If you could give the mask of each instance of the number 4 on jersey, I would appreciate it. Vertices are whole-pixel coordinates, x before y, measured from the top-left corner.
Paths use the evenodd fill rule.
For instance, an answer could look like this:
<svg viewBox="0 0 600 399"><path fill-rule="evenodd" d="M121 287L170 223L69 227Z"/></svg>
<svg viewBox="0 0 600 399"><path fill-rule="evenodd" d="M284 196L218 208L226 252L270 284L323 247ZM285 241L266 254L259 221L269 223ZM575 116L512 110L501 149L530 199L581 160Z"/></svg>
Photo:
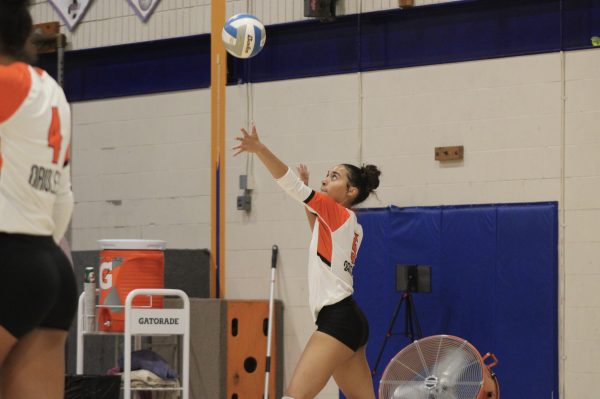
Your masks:
<svg viewBox="0 0 600 399"><path fill-rule="evenodd" d="M48 146L53 149L53 157L52 162L56 164L59 160L60 152L62 141L59 113L57 107L52 107L52 117L48 137Z"/></svg>

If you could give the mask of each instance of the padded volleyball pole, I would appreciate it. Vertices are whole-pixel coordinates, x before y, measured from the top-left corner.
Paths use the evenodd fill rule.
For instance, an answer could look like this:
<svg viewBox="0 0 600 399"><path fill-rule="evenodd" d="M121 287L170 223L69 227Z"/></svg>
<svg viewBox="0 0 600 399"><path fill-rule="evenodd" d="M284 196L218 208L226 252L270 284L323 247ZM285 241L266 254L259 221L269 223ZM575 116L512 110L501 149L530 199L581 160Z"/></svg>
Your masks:
<svg viewBox="0 0 600 399"><path fill-rule="evenodd" d="M274 299L274 293L275 275L278 252L278 246L274 244L272 248L271 269L271 276L270 291L269 304L268 325L267 342L266 365L265 382L264 395L264 399L268 399L269 393L269 378L270 374L271 352L272 324L273 315Z"/></svg>

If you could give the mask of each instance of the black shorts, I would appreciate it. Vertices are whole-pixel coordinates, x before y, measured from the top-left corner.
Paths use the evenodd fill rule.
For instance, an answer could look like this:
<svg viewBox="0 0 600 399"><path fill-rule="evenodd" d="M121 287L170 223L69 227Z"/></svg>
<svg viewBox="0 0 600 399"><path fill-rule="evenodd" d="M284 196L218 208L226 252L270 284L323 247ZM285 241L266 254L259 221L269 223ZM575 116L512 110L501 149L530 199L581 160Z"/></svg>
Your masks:
<svg viewBox="0 0 600 399"><path fill-rule="evenodd" d="M367 343L369 332L368 321L356 302L350 296L335 304L324 306L320 311L317 318L317 331L325 333L335 338L347 346L355 352Z"/></svg>
<svg viewBox="0 0 600 399"><path fill-rule="evenodd" d="M74 273L68 259L62 250L51 237L0 233L0 325L18 339L37 327L59 329L68 331L77 307L77 290Z"/></svg>

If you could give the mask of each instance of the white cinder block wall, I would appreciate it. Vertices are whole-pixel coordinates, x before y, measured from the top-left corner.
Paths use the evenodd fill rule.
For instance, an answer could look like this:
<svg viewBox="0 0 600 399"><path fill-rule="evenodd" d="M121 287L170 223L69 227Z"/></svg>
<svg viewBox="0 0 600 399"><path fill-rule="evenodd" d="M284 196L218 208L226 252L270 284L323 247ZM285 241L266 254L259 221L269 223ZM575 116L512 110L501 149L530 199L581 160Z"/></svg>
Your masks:
<svg viewBox="0 0 600 399"><path fill-rule="evenodd" d="M69 33L52 6L45 0L32 0L31 12L36 23L59 21L67 37L69 48L74 50L169 38L209 33L211 17L210 0L161 0L154 13L146 23L141 23L126 0L92 0L85 16L80 22L74 34ZM264 24L277 24L305 19L303 15L304 0L227 0L226 16L230 16L238 13L249 12L258 16ZM398 0L339 0L337 4L337 15L356 14L361 8L365 12L389 9L398 7ZM415 5L419 6L456 1L458 0L415 0Z"/></svg>
<svg viewBox="0 0 600 399"><path fill-rule="evenodd" d="M384 170L379 199L370 199L365 206L399 206L547 201L560 201L565 212L561 230L561 292L565 293L561 314L561 354L566 399L597 399L600 392L594 383L600 376L600 367L593 359L600 357L600 238L600 133L600 53L596 49L566 53L564 65L565 104L563 109L561 54L550 54L257 84L227 88L228 148L238 128L254 118L264 139L288 163L308 162L315 187L329 166L342 161L375 163ZM210 91L196 90L74 104L73 183L77 202L72 227L74 250L94 249L99 238L160 238L168 240L170 248L210 248ZM305 264L309 235L302 208L280 192L260 164L244 155L227 159L227 217L226 290L228 298L267 298L271 245L277 243L281 250L276 296L285 302L285 378L286 383L312 329L307 300ZM148 24L141 24L124 0L96 0L70 42L77 49L209 32L209 0L163 0ZM268 24L302 19L298 0L266 2L250 4ZM253 212L248 216L235 209L239 174L249 171L254 177ZM465 160L461 165L445 166L433 161L434 146L465 145ZM348 0L340 5L347 13L395 7L395 1ZM36 23L59 19L44 0L32 7ZM318 398L337 399L336 387L330 383ZM228 14L247 10L247 2L230 2Z"/></svg>
<svg viewBox="0 0 600 399"><path fill-rule="evenodd" d="M496 203L562 200L561 147L562 138L561 59L559 53L336 76L227 87L227 147L233 147L238 128L254 118L264 141L289 164L308 163L315 187L329 166L341 162L372 162L382 167L384 173L378 199L371 198L365 206ZM209 90L199 90L74 104L74 188L77 199L73 228L74 249L93 249L99 237L166 238L172 248L201 248L210 247ZM600 162L595 155L600 145L600 79L596 78L600 63L600 52L589 50L566 54L565 177L564 269L565 305L560 324L564 327L565 399L595 399L597 392L589 389L600 372L593 359L600 355L600 296L597 291L599 279ZM278 271L276 297L285 302L285 378L289 377L312 328L307 302L306 257L309 234L302 207L283 195L258 161L244 155L227 158L226 292L229 299L267 298L271 244L278 244L282 252ZM253 211L249 216L235 209L239 175L250 172L254 182ZM465 160L461 165L443 166L432 160L435 145L465 145ZM330 383L318 398L337 399L336 385Z"/></svg>
<svg viewBox="0 0 600 399"><path fill-rule="evenodd" d="M545 55L402 69L363 74L363 104L364 154L365 161L380 164L385 174L385 186L378 195L384 204L425 205L559 200L560 183L560 117L561 105L560 60L558 54ZM461 165L445 165L433 161L434 146L464 145L467 153Z"/></svg>
<svg viewBox="0 0 600 399"><path fill-rule="evenodd" d="M565 207L566 211L564 256L565 260L565 316L562 321L565 331L565 372L567 399L578 398L595 399L600 396L600 388L596 385L600 375L600 365L594 359L600 356L600 259L600 158L597 154L600 149L600 78L600 53L596 51L569 52L566 59L566 172Z"/></svg>
<svg viewBox="0 0 600 399"><path fill-rule="evenodd" d="M101 101L92 101L73 104L74 137L73 142L73 186L77 196L76 207L72 223L72 245L75 250L97 250L96 241L101 238L139 238L168 240L170 248L210 248L210 91L202 90L133 97Z"/></svg>

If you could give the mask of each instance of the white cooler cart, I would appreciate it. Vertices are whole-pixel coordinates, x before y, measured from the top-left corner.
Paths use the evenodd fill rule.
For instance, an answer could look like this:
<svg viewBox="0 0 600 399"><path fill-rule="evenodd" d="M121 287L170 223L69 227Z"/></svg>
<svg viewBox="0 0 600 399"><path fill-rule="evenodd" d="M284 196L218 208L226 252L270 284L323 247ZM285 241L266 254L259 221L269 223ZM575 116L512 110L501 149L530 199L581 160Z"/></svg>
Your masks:
<svg viewBox="0 0 600 399"><path fill-rule="evenodd" d="M181 391L181 399L189 399L189 373L190 333L189 298L182 290L170 289L134 289L127 295L125 303L125 327L123 333L116 333L96 331L84 331L84 314L85 292L81 294L79 298L77 330L77 357L76 370L77 374L83 374L84 356L84 349L83 340L85 335L124 335L124 352L123 379L124 399L131 399L131 391ZM183 346L180 351L182 356L181 371L181 388L131 388L131 367L132 337L151 336L159 336L162 335L182 335ZM147 296L180 297L183 303L183 308L166 308L132 307L132 302L135 296Z"/></svg>

